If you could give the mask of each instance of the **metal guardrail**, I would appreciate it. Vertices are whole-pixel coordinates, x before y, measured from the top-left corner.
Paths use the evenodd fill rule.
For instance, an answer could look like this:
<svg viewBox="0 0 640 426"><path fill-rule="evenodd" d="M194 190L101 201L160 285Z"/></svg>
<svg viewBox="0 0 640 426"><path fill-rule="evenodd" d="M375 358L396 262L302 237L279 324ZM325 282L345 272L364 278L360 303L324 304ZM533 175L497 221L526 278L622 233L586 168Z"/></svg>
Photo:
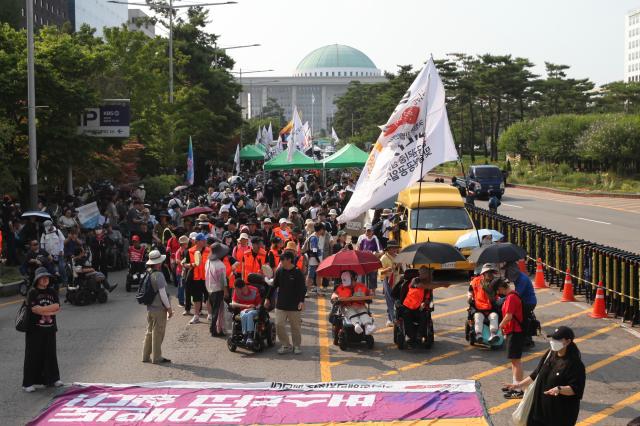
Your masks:
<svg viewBox="0 0 640 426"><path fill-rule="evenodd" d="M546 281L551 285L556 285L562 289L567 268L573 280L575 293L584 295L587 302L592 303L595 298L595 294L599 281L604 285L607 311L614 316L635 325L640 323L640 255L612 247L606 246L574 237L549 229L488 211L471 205L466 205L477 229L485 228L494 229L505 235L505 239L524 248L528 252L527 267L530 274L535 273L537 257L542 260Z"/></svg>

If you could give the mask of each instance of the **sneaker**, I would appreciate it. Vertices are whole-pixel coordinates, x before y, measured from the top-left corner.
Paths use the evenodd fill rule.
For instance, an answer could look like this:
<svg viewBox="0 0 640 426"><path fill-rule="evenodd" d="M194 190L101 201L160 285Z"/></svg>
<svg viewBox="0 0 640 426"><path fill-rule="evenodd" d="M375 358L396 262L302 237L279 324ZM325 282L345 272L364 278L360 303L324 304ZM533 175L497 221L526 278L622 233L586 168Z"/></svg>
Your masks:
<svg viewBox="0 0 640 426"><path fill-rule="evenodd" d="M362 334L363 330L362 326L360 324L356 324L354 327L354 329L355 333L360 334Z"/></svg>
<svg viewBox="0 0 640 426"><path fill-rule="evenodd" d="M192 313L190 311L186 310L182 313L182 316L192 316Z"/></svg>
<svg viewBox="0 0 640 426"><path fill-rule="evenodd" d="M294 354L298 355L302 354L301 348L299 346L295 346L297 347L294 347L293 352Z"/></svg>
<svg viewBox="0 0 640 426"><path fill-rule="evenodd" d="M245 345L248 347L253 347L254 344L254 340L250 337L248 337L245 342Z"/></svg>
<svg viewBox="0 0 640 426"><path fill-rule="evenodd" d="M393 327L394 323L392 321L388 320L386 322L386 327Z"/></svg>
<svg viewBox="0 0 640 426"><path fill-rule="evenodd" d="M189 320L189 324L196 324L200 323L200 320L198 315L194 315L190 321Z"/></svg>
<svg viewBox="0 0 640 426"><path fill-rule="evenodd" d="M283 346L279 348L277 352L281 355L286 354L291 352L292 348L289 346Z"/></svg>
<svg viewBox="0 0 640 426"><path fill-rule="evenodd" d="M35 392L36 390L37 389L33 386L29 386L27 387L23 387L24 392L31 393Z"/></svg>
<svg viewBox="0 0 640 426"><path fill-rule="evenodd" d="M309 291L310 294L317 294L318 292L317 287L311 287Z"/></svg>
<svg viewBox="0 0 640 426"><path fill-rule="evenodd" d="M56 380L58 381L54 382L53 386L56 387L60 387L64 386L64 383L60 380Z"/></svg>
<svg viewBox="0 0 640 426"><path fill-rule="evenodd" d="M160 360L152 362L154 364L160 364L167 363L171 363L171 360L166 358L161 358Z"/></svg>
<svg viewBox="0 0 640 426"><path fill-rule="evenodd" d="M522 399L524 394L524 392L522 391L512 390L514 391L509 391L504 393L504 398L507 399Z"/></svg>
<svg viewBox="0 0 640 426"><path fill-rule="evenodd" d="M488 341L489 344L493 344L498 342L499 341L499 337L495 334L491 334L491 335Z"/></svg>

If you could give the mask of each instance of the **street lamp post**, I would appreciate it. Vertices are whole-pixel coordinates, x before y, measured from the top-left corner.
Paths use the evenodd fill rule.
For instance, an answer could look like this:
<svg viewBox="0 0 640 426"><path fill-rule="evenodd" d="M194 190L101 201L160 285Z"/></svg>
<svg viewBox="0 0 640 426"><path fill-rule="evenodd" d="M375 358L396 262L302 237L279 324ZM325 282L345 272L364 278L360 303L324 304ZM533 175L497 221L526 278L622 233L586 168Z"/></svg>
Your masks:
<svg viewBox="0 0 640 426"><path fill-rule="evenodd" d="M38 187L37 164L36 121L35 113L36 109L35 102L34 49L34 21L33 0L26 0L27 27L27 57L28 109L28 120L29 158L28 162L29 166L29 202L31 209L37 209Z"/></svg>

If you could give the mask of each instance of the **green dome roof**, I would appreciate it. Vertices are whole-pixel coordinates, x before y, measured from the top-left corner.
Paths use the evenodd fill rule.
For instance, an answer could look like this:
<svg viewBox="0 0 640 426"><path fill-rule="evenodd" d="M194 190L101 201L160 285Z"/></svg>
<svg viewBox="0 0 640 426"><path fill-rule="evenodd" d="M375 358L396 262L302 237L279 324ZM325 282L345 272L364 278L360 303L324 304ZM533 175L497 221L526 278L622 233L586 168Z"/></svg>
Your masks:
<svg viewBox="0 0 640 426"><path fill-rule="evenodd" d="M375 65L367 55L357 49L344 45L334 44L321 47L313 51L303 58L296 68L297 71L300 71L323 68L357 68L376 69Z"/></svg>

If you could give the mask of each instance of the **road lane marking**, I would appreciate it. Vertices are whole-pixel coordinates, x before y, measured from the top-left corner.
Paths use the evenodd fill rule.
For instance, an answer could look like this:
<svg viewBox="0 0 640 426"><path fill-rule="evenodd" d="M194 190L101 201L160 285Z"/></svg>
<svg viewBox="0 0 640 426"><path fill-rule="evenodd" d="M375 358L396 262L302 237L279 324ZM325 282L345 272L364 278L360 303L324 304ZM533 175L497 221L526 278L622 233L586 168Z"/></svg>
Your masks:
<svg viewBox="0 0 640 426"><path fill-rule="evenodd" d="M577 422L577 426L584 426L593 425L618 412L630 405L640 401L640 392L638 392L620 401L601 411L594 414L578 423Z"/></svg>
<svg viewBox="0 0 640 426"><path fill-rule="evenodd" d="M590 222L602 224L609 225L611 225L611 223L602 221L585 218L582 217L578 217L577 219Z"/></svg>
<svg viewBox="0 0 640 426"><path fill-rule="evenodd" d="M511 363L509 362L493 368L484 372L474 375L469 377L468 380L479 380L486 377L493 375L511 368ZM578 343L592 338L596 336L607 332L619 327L617 324L614 324L600 329L579 338L577 338L575 342ZM538 351L521 358L521 361L524 363L544 355L545 351Z"/></svg>
<svg viewBox="0 0 640 426"><path fill-rule="evenodd" d="M467 297L467 293L464 293L464 294L447 298L443 299L436 299L437 303L442 303L455 300L461 299Z"/></svg>
<svg viewBox="0 0 640 426"><path fill-rule="evenodd" d="M326 299L323 297L317 297L317 308L319 327L318 326L319 333L320 369L321 382L332 382L331 364L329 350L329 342L328 331L330 326L327 320L326 307Z"/></svg>
<svg viewBox="0 0 640 426"><path fill-rule="evenodd" d="M501 203L501 205L510 207L522 209L523 207L524 206L512 205L514 204L504 203L505 202Z"/></svg>
<svg viewBox="0 0 640 426"><path fill-rule="evenodd" d="M618 356L622 354L627 355L640 350L640 345L633 347L612 356L604 360L599 361L587 367L586 371L590 373L611 363L618 360L624 356ZM521 400L516 399L514 400L509 400L503 403L496 406L492 407L488 410L491 415L495 414L515 405L517 405ZM594 424L592 423L579 423L582 424ZM586 340L586 335L582 340ZM575 340L578 342L579 338ZM610 359L614 359L610 361Z"/></svg>
<svg viewBox="0 0 640 426"><path fill-rule="evenodd" d="M25 299L21 298L19 299L18 299L3 303L0 304L0 307L7 306L22 302Z"/></svg>
<svg viewBox="0 0 640 426"><path fill-rule="evenodd" d="M634 353L640 351L640 344L635 346L627 349L619 353L597 362L593 364L586 368L586 373L590 373L600 368L610 364L618 360Z"/></svg>
<svg viewBox="0 0 640 426"><path fill-rule="evenodd" d="M409 364L394 370L390 370L376 376L372 376L366 379L368 380L377 380L392 375L396 375L402 372L418 368L433 362L452 357L466 351L474 349L476 347L468 345L463 348L463 349L451 351L445 354L416 363ZM543 324L541 326L548 326L580 316L591 310L587 309L579 312L562 317ZM555 301L539 307L555 305L561 301Z"/></svg>

